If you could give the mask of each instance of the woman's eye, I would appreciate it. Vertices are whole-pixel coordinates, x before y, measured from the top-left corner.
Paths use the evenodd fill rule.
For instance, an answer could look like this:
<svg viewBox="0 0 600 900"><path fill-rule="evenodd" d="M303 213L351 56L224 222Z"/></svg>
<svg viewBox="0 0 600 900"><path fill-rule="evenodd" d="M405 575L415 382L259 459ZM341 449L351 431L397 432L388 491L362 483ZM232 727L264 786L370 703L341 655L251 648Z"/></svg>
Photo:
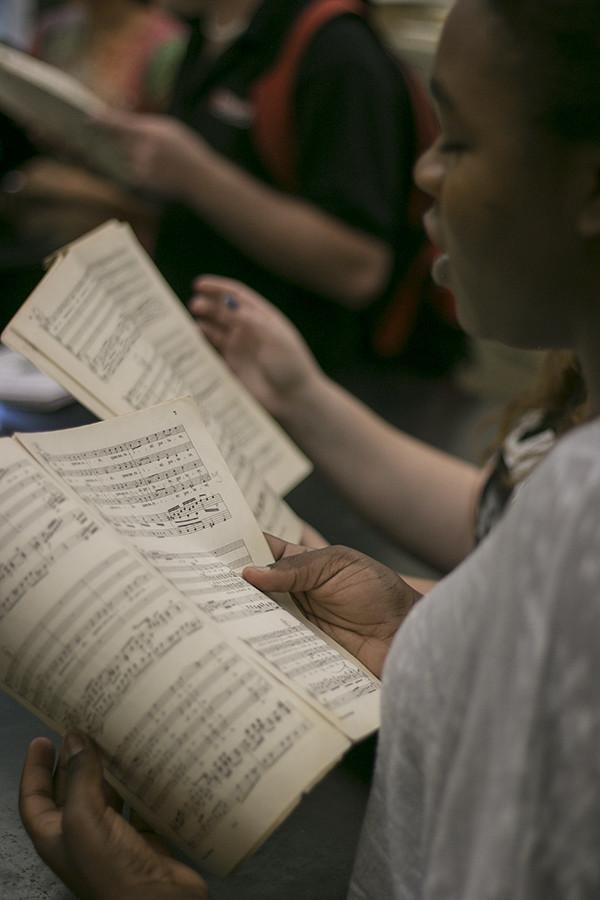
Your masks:
<svg viewBox="0 0 600 900"><path fill-rule="evenodd" d="M456 141L447 140L441 142L439 149L441 153L450 155L453 154L458 154L466 150L466 144Z"/></svg>

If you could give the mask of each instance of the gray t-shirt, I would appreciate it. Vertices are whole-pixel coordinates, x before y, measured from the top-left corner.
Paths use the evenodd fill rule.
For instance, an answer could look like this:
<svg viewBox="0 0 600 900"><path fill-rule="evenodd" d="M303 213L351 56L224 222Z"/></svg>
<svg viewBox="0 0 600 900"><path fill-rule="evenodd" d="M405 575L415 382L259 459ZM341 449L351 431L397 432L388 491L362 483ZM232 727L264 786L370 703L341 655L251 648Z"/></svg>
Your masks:
<svg viewBox="0 0 600 900"><path fill-rule="evenodd" d="M381 735L375 779L349 895L352 900L575 900L600 897L600 423L595 422L564 438L523 487L503 520L478 549L416 608L398 634L385 666Z"/></svg>

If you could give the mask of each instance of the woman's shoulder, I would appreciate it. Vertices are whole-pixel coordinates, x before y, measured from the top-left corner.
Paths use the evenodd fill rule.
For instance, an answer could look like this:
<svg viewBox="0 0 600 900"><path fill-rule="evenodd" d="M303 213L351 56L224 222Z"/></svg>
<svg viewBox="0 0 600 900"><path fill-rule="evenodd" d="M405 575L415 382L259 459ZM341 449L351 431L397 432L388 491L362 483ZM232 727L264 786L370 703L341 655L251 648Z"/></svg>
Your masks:
<svg viewBox="0 0 600 900"><path fill-rule="evenodd" d="M583 502L592 487L600 486L600 417L577 427L559 439L552 450L538 468L531 481L537 480L538 484L543 480L553 484L555 494L564 500L570 497Z"/></svg>
<svg viewBox="0 0 600 900"><path fill-rule="evenodd" d="M577 427L562 437L523 485L503 520L480 547L489 558L489 571L495 572L505 588L510 585L518 596L538 597L540 608L552 608L559 597L578 593L582 602L584 593L592 603L597 603L597 583L591 592L585 577L591 566L600 577L600 522L600 419Z"/></svg>

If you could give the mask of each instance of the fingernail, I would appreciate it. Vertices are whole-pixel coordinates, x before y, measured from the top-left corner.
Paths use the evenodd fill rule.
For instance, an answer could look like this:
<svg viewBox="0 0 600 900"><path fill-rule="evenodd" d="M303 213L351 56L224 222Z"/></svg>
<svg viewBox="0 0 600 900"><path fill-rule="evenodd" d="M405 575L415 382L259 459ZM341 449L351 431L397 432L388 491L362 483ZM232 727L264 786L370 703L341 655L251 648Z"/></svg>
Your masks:
<svg viewBox="0 0 600 900"><path fill-rule="evenodd" d="M67 761L77 755L85 749L84 743L81 737L76 734L69 734L65 737L64 744L65 753Z"/></svg>
<svg viewBox="0 0 600 900"><path fill-rule="evenodd" d="M267 572L271 569L271 565L265 566L261 566L251 565L244 568L243 573L250 570L260 572Z"/></svg>
<svg viewBox="0 0 600 900"><path fill-rule="evenodd" d="M224 298L224 302L226 306L230 309L234 310L239 308L239 304L237 300L231 295L227 294Z"/></svg>

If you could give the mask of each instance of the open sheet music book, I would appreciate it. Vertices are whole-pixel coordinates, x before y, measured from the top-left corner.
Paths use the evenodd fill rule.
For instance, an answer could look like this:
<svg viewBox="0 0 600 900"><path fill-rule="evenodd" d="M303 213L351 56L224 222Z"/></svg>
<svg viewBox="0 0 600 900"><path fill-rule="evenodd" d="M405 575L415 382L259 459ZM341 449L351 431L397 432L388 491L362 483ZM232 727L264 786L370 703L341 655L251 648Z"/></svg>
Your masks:
<svg viewBox="0 0 600 900"><path fill-rule="evenodd" d="M81 154L90 165L102 172L121 181L127 181L127 165L115 142L106 132L94 127L93 118L108 110L105 103L76 79L56 67L37 59L26 53L0 43L0 109L22 124L63 145L67 142L70 149Z"/></svg>
<svg viewBox="0 0 600 900"><path fill-rule="evenodd" d="M22 354L101 418L123 414L187 394L194 396L204 420L263 530L291 541L298 541L302 524L281 498L310 472L310 464L284 432L244 388L201 334L193 319L176 298L126 224L110 222L60 252L45 277L2 334L2 342Z"/></svg>
<svg viewBox="0 0 600 900"><path fill-rule="evenodd" d="M265 565L273 559L260 529L191 399L182 399L133 414L67 431L22 435L0 440L0 686L58 732L76 728L96 738L108 761L108 774L124 797L145 820L209 870L224 874L256 847L291 810L303 794L334 765L352 743L378 727L380 683L354 659L301 617L288 597L277 603L247 584L238 574L250 561Z"/></svg>

